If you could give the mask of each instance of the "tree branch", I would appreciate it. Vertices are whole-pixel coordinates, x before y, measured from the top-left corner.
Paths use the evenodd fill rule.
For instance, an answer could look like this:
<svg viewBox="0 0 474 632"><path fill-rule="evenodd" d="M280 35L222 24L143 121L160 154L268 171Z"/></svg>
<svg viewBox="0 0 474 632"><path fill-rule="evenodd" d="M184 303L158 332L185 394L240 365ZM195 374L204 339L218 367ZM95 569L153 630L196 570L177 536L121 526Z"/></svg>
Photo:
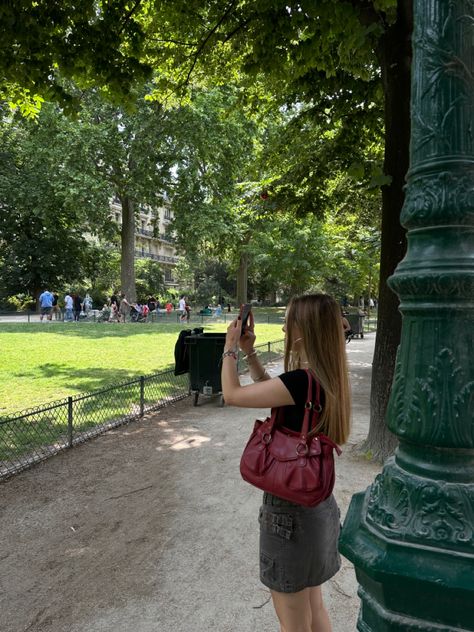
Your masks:
<svg viewBox="0 0 474 632"><path fill-rule="evenodd" d="M119 35L121 35L125 29L126 26L132 16L136 11L139 7L142 1L143 0L137 0L132 8L127 14L124 19L122 26L119 31Z"/></svg>
<svg viewBox="0 0 474 632"><path fill-rule="evenodd" d="M237 0L232 0L228 7L225 11L221 17L217 22L212 28L204 39L201 43L196 52L191 67L188 72L185 80L181 87L183 87L188 85L191 75L197 63L199 57L206 45L210 39L215 33L221 25L227 18L231 12Z"/></svg>
<svg viewBox="0 0 474 632"><path fill-rule="evenodd" d="M192 47L196 46L196 42L186 42L178 40L172 39L166 39L154 38L152 37L147 39L150 41L161 43L171 43L187 47Z"/></svg>

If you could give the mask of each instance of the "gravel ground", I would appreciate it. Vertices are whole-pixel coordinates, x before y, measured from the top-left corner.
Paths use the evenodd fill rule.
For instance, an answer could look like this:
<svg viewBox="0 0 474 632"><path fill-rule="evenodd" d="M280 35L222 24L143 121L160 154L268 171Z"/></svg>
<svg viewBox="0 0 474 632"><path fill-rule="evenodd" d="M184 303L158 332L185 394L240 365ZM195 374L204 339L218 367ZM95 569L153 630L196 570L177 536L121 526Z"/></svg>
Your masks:
<svg viewBox="0 0 474 632"><path fill-rule="evenodd" d="M4 483L0 488L0 631L5 632L273 632L279 630L266 588L258 582L258 510L261 493L241 480L238 466L241 453L255 419L266 411L217 407L216 399L203 399L201 405L193 409L190 398L58 456ZM353 493L369 485L380 468L359 456L355 448L368 432L370 375L375 334L369 334L362 340L354 340L347 346L351 368L354 419L352 436L338 461L335 494L344 516ZM359 602L352 564L345 560L341 570L323 589L335 632L355 631ZM269 367L273 375L281 371L280 364Z"/></svg>

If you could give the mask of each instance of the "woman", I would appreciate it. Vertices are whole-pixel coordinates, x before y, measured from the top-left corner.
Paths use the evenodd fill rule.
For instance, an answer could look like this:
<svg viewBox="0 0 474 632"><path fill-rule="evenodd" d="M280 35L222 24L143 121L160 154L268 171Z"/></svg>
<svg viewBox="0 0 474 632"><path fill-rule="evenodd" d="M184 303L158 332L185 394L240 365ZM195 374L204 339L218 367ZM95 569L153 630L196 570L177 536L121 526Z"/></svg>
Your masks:
<svg viewBox="0 0 474 632"><path fill-rule="evenodd" d="M74 321L77 322L79 321L81 312L83 307L83 301L81 297L76 293L73 293L72 297L73 299L73 305Z"/></svg>
<svg viewBox="0 0 474 632"><path fill-rule="evenodd" d="M284 425L292 430L301 431L308 386L307 368L321 386L321 403L323 407L317 432L323 432L339 445L347 442L350 419L350 394L345 351L345 343L339 306L331 297L323 294L295 297L289 304L283 329L285 333L285 373L272 379L261 364L254 348L255 339L253 315L251 313L247 331L241 336L241 324L238 318L228 327L222 363L222 386L224 399L228 405L253 408L284 407ZM321 585L339 570L340 562L337 548L340 526L338 506L332 495L315 507L303 507L264 492L259 518L260 526L260 580L270 589L275 610L280 622L282 632L330 632L331 626L322 598ZM245 352L254 385L240 386L236 365L238 346Z"/></svg>

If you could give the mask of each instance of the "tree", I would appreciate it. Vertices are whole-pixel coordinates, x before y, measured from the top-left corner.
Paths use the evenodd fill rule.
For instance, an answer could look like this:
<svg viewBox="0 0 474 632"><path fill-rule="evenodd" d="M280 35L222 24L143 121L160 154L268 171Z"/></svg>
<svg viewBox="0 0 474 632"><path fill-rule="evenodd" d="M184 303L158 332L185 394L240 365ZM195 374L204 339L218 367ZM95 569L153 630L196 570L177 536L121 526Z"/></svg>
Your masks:
<svg viewBox="0 0 474 632"><path fill-rule="evenodd" d="M83 96L83 106L76 120L67 122L69 135L62 150L67 154L71 171L80 168L85 183L93 180L96 184L109 192L109 200L115 196L119 200L122 210L122 222L120 230L121 254L121 288L130 300L136 300L135 276L135 247L136 215L140 206L148 205L154 214L164 203L163 194L169 187L172 166L175 161L172 141L174 112L146 99L146 92L137 101L135 111L130 113L123 108L103 101L97 93L89 92Z"/></svg>
<svg viewBox="0 0 474 632"><path fill-rule="evenodd" d="M399 223L404 181L408 166L412 7L410 0L302 0L298 1L272 0L256 3L234 0L226 5L208 0L149 1L135 3L133 17L147 37L142 41L144 57L156 69L155 87L158 95L167 89L178 92L187 88L191 80L196 84L207 80L211 75L221 84L236 78L249 78L246 88L253 103L262 101L261 78L266 77L266 89L284 101L297 102L312 101L317 95L326 97L328 111L339 106L338 94L353 95L353 107L359 106L359 87L364 80L379 80L384 98L385 157L384 174L391 177L391 182L382 186L383 211L381 249L381 273L379 321L373 371L370 444L374 453L382 455L392 450L393 441L383 422L393 371L401 324L396 298L387 287L386 280L402 257L406 248L404 232ZM95 81L100 81L100 73L93 73ZM324 117L328 113L323 109L319 114Z"/></svg>
<svg viewBox="0 0 474 632"><path fill-rule="evenodd" d="M383 457L393 449L395 439L383 424L393 372L401 325L397 299L385 283L403 256L406 248L405 236L399 218L404 198L403 187L409 159L411 38L412 26L412 5L410 0L351 0L346 2L270 0L264 3L232 2L225 7L207 0L196 0L187 13L182 2L159 3L146 20L148 55L160 69L171 69L172 84L187 85L193 76L196 82L212 71L220 82L228 74L245 73L254 81L263 74L268 78L267 87L287 100L310 101L318 94L330 99L341 91L349 93L364 80L375 80L381 76L381 92L384 97L384 119L385 141L384 175L390 176L390 182L382 185L382 224L379 315L371 393L371 427L367 444L376 457ZM352 106L357 107L359 92L357 88ZM164 84L163 73L159 81L160 88Z"/></svg>
<svg viewBox="0 0 474 632"><path fill-rule="evenodd" d="M84 235L99 231L106 233L107 216L97 203L88 215L83 211L88 199L95 191L95 200L107 199L103 191L90 182L87 193L79 190L77 181L64 162L62 136L64 131L51 110L47 107L43 109L41 125L37 125L24 120L7 117L3 118L0 127L0 140L2 147L0 158L0 248L1 283L0 291L4 296L25 292L36 298L43 287L62 288L67 284L79 283L97 255L97 247Z"/></svg>
<svg viewBox="0 0 474 632"><path fill-rule="evenodd" d="M207 91L195 91L189 104L177 111L176 140L176 166L174 182L170 190L171 204L175 217L173 225L177 238L177 242L191 261L197 264L202 252L210 256L231 256L238 249L244 254L247 226L239 205L241 193L240 181L245 177L254 155L255 124L238 106L238 93L233 85ZM238 300L245 301L244 297L238 295Z"/></svg>
<svg viewBox="0 0 474 632"><path fill-rule="evenodd" d="M163 295L166 289L165 287L163 273L158 262L148 259L144 260L138 260L136 268L136 285L138 300L145 301L150 296Z"/></svg>
<svg viewBox="0 0 474 632"><path fill-rule="evenodd" d="M104 93L123 102L131 100L131 88L136 81L142 81L151 75L151 69L140 57L144 40L144 33L136 18L137 11L140 7L140 1L116 0L110 2L87 0L52 2L24 0L15 2L2 3L0 10L0 98L7 98L15 105L20 106L24 115L36 116L43 100L56 101L67 110L78 109L80 99L70 80L83 89L97 83Z"/></svg>

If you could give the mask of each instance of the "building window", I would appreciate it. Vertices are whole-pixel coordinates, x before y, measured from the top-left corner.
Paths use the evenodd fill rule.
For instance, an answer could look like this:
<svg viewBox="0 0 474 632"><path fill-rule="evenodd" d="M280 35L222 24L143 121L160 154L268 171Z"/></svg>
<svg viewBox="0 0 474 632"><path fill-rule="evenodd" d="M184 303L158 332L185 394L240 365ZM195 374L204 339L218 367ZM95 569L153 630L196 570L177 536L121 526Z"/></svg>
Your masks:
<svg viewBox="0 0 474 632"><path fill-rule="evenodd" d="M164 219L169 220L171 220L172 219L171 214L171 210L169 208L165 208L164 211Z"/></svg>

